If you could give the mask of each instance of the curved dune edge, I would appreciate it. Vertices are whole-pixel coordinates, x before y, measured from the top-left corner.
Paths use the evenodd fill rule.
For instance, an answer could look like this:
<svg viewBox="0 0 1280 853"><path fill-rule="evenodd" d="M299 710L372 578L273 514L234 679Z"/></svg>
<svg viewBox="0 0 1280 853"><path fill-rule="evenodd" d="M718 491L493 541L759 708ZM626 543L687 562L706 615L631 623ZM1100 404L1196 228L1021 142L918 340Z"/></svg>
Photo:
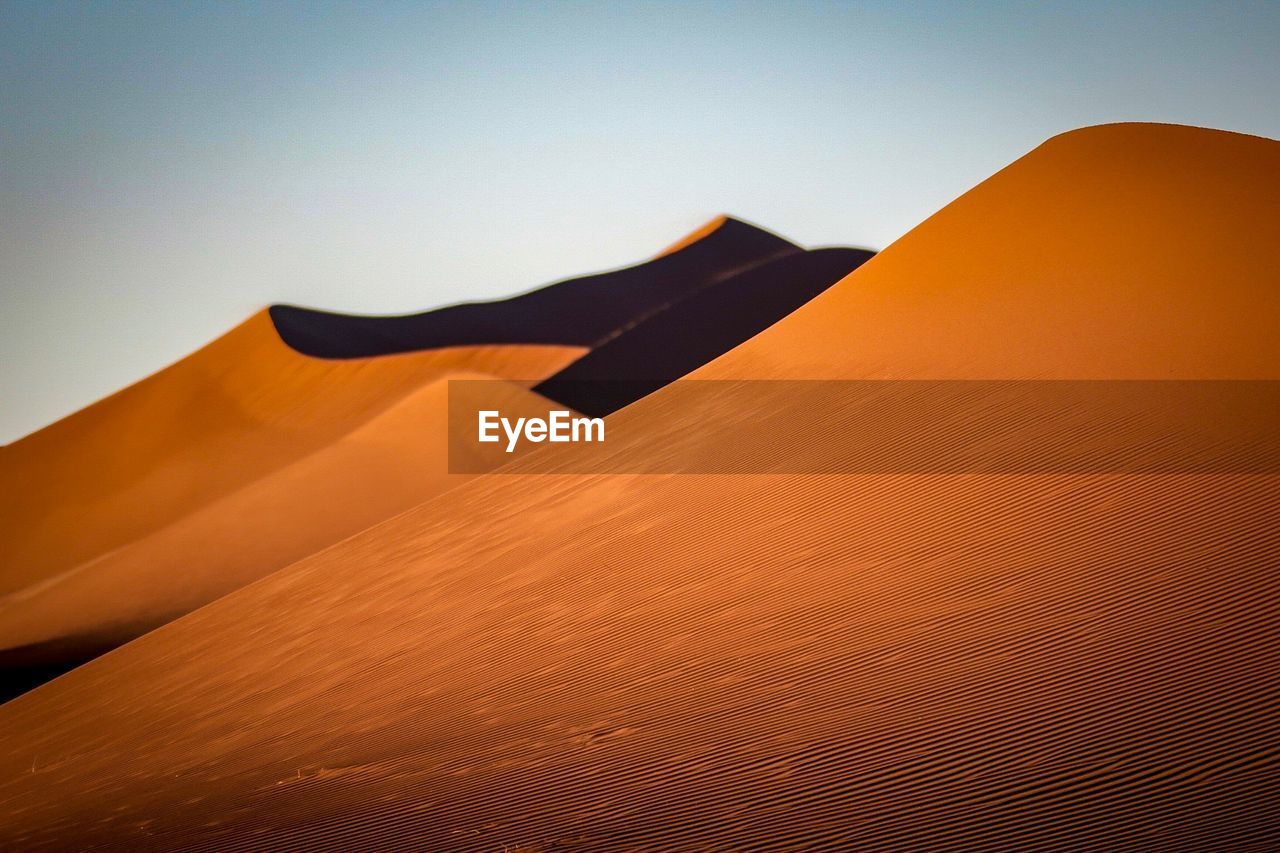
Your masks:
<svg viewBox="0 0 1280 853"><path fill-rule="evenodd" d="M330 362L300 356L281 342L263 311L202 349L142 381L11 445L0 460L0 559L7 567L0 581L0 594L8 593L67 570L143 536L244 485L305 456L348 433L423 384L462 369L530 383L561 368L583 353L577 347L505 346L455 348L360 361Z"/></svg>
<svg viewBox="0 0 1280 853"><path fill-rule="evenodd" d="M58 649L57 661L86 659L105 646L120 644L470 479L471 475L450 473L447 445L450 412L449 383L455 380L494 380L481 374L457 373L436 379L326 446L197 509L153 533L70 570L0 598L0 657L10 666L51 663L50 650ZM553 403L510 382L485 381L460 386L471 396L483 395L474 405L499 409L509 416L544 416ZM43 653L37 661L22 661L19 654L25 646Z"/></svg>
<svg viewBox="0 0 1280 853"><path fill-rule="evenodd" d="M948 205L857 270L857 286L831 288L789 318L699 373L704 378L745 378L774 373L805 379L846 378L1274 379L1278 373L1274 344L1280 324L1275 265L1268 246L1274 243L1280 160L1275 140L1182 126L1134 123L1087 128L1058 135ZM857 342L833 361L829 342L838 338Z"/></svg>
<svg viewBox="0 0 1280 853"><path fill-rule="evenodd" d="M1280 486L1272 476L826 476L656 477L618 476L482 478L199 610L0 708L0 824L11 845L34 850L89 843L116 848L385 847L456 850L718 845L956 847L1269 847L1277 841L1274 689L1280 633L1273 600ZM1276 233L1280 146L1177 127L1090 129L1046 145L957 201L966 217L942 212L822 296L706 369L707 374L757 377L979 374L1277 378L1277 338L1254 334L1280 301L1263 233ZM1234 210L1266 222L1240 221L1214 297L1195 284L1223 248L1192 234L1223 235ZM1056 172L1068 210L1091 204L1091 219L1058 221L1025 186ZM1027 236L988 256L967 249L1003 223L1026 220ZM1158 292L1175 304L1130 316L1132 335L1113 338L1111 311L1148 302ZM657 392L616 417L678 418ZM1015 277L1063 312L1054 327L1038 302L1004 290ZM1137 207L1154 211L1143 241L1122 214ZM921 259L904 247L951 246L951 258ZM940 313L938 343L908 325ZM1084 275L1106 271L1105 257L1125 262L1101 283ZM995 321L1024 321L1041 340L1018 328L1002 334ZM1040 222L1071 226L1052 236L1035 230ZM1130 167L1113 172L1102 157L1126 157ZM897 375L885 358L909 354ZM1055 288L1070 277L1074 301ZM1163 263L1173 245L1182 264Z"/></svg>

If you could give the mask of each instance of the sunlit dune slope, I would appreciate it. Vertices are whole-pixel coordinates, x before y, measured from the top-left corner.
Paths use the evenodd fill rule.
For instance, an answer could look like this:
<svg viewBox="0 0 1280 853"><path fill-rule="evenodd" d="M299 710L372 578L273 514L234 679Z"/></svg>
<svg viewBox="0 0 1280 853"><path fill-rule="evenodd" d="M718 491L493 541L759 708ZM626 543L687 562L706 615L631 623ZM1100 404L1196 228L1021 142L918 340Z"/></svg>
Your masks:
<svg viewBox="0 0 1280 853"><path fill-rule="evenodd" d="M0 836L17 849L278 848L493 850L781 847L1263 849L1280 843L1280 778L1275 765L1280 649L1274 597L1280 488L1274 475L485 476L197 611L0 708ZM1060 136L978 187L826 293L704 370L715 377L1280 377L1280 336L1266 333L1280 305L1270 234L1280 233L1280 143L1187 128L1113 125ZM680 423L662 390L611 417L610 422Z"/></svg>
<svg viewBox="0 0 1280 853"><path fill-rule="evenodd" d="M272 306L271 315L282 338L301 352L321 357L338 358L364 357L443 346L461 346L497 342L595 346L630 324L659 311L689 293L765 261L801 251L797 246L758 227L721 215L644 264L568 280L502 300L461 304L413 315L397 316L347 315L283 305Z"/></svg>
<svg viewBox="0 0 1280 853"><path fill-rule="evenodd" d="M946 207L860 268L856 286L833 288L813 301L793 323L781 324L701 374L707 377L770 375L807 378L1276 378L1275 344L1280 325L1276 260L1280 158L1275 140L1168 125L1124 124L1058 136ZM836 342L847 343L837 360L830 352Z"/></svg>
<svg viewBox="0 0 1280 853"><path fill-rule="evenodd" d="M0 599L0 662L16 669L82 660L124 642L469 479L449 471L446 439L450 413L449 381L462 379L461 392L472 395L471 408L497 409L510 417L546 417L550 402L514 384L474 374L451 374L412 392L349 433L318 450L201 507L150 534L63 573Z"/></svg>
<svg viewBox="0 0 1280 853"><path fill-rule="evenodd" d="M783 239L736 220L721 218L692 236L682 249L634 267L556 284L507 301L452 307L408 318L356 318L278 307L261 313L200 350L133 386L0 450L0 594L12 592L106 554L334 441L414 390L449 372L469 370L532 383L549 376L586 351L583 345L664 308L672 300L769 257L800 250ZM415 348L431 349L382 358L322 359L297 351L298 337L334 348L365 346L359 341L396 341L395 345L369 345L372 354Z"/></svg>

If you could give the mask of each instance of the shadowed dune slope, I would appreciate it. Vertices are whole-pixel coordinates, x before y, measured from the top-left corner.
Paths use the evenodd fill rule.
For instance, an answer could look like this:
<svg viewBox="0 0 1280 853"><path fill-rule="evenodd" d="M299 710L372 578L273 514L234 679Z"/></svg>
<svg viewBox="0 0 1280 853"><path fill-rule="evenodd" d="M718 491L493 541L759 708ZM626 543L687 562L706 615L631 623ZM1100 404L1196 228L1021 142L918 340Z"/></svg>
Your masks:
<svg viewBox="0 0 1280 853"><path fill-rule="evenodd" d="M135 637L471 478L466 474L450 474L447 447L450 380L491 379L473 374L451 374L411 393L359 427L322 448L193 511L165 527L70 570L0 598L0 664L16 678L33 670L84 661ZM482 397L473 407L498 409L510 416L545 416L552 403L510 382L492 381L462 383L460 392Z"/></svg>
<svg viewBox="0 0 1280 853"><path fill-rule="evenodd" d="M635 849L644 847L1215 848L1280 843L1276 734L1279 638L1274 598L1280 487L1275 476L1097 474L1002 476L485 476L212 604L0 707L0 835L14 848L187 848ZM1106 126L1059 136L965 195L832 289L704 370L705 376L1280 378L1280 336L1271 333L1280 303L1270 236L1280 231L1280 143L1207 131L1166 126ZM662 390L610 418L679 423Z"/></svg>
<svg viewBox="0 0 1280 853"><path fill-rule="evenodd" d="M537 392L593 416L604 416L690 373L768 327L835 283L873 256L870 251L847 248L826 248L782 257L697 292L594 349L536 387Z"/></svg>
<svg viewBox="0 0 1280 853"><path fill-rule="evenodd" d="M68 570L147 535L214 500L339 438L409 393L443 375L462 369L532 383L554 373L585 352L583 345L661 309L679 296L773 255L800 251L797 247L756 227L722 217L686 238L682 247L645 264L549 286L508 301L455 307L407 318L350 318L291 309L294 325L282 330L279 309L262 312L200 350L136 384L0 450L0 596ZM430 349L386 358L319 359L299 352L298 331L315 321L329 342L395 338L396 346L372 346L368 354L394 353L407 348Z"/></svg>
<svg viewBox="0 0 1280 853"><path fill-rule="evenodd" d="M503 300L462 304L406 316L365 316L340 314L282 305L271 307L270 314L283 340L302 353L325 358L363 357L431 348L496 343L554 344L593 347L621 328L655 312L692 291L761 262L799 251L798 247L762 229L728 217L719 217L641 265L568 280Z"/></svg>

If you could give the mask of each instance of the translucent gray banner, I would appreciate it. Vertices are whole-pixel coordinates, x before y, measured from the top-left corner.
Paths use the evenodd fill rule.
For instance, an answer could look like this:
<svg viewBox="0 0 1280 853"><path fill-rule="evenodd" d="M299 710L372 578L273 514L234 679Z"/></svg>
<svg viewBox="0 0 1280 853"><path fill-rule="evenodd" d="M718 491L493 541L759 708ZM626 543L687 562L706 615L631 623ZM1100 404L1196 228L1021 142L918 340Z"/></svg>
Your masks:
<svg viewBox="0 0 1280 853"><path fill-rule="evenodd" d="M598 423L577 420L577 414L500 381L460 380L449 383L449 466L452 473L833 474L1280 473L1280 381L1055 380L1049 381L727 381L681 380ZM596 382L600 398L618 397L620 382ZM585 386L576 397L589 399L594 389Z"/></svg>

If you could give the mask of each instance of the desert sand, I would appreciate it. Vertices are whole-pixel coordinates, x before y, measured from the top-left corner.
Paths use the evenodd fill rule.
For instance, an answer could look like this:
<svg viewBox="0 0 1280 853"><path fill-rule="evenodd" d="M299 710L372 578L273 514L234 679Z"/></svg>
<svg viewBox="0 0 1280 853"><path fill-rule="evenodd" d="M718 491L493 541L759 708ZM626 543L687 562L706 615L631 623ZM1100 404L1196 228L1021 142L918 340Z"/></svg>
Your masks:
<svg viewBox="0 0 1280 853"><path fill-rule="evenodd" d="M363 424L320 449L204 505L168 525L82 565L0 599L0 658L26 667L82 661L133 638L467 480L469 475L450 472L446 441L450 411L449 382L461 380L460 388L473 393L473 408L496 408L515 416L544 416L554 404L512 383L477 374L449 374L409 394Z"/></svg>
<svg viewBox="0 0 1280 853"><path fill-rule="evenodd" d="M1275 753L1278 628L1273 598L1280 488L1274 475L484 476L196 611L0 707L0 833L13 848L387 848L505 850L874 846L902 848L1274 846L1278 841ZM1280 290L1271 258L1280 228L1280 143L1201 129L1121 124L1058 136L963 196L825 293L698 373L709 378L1280 378ZM668 423L681 417L660 390L609 419Z"/></svg>

